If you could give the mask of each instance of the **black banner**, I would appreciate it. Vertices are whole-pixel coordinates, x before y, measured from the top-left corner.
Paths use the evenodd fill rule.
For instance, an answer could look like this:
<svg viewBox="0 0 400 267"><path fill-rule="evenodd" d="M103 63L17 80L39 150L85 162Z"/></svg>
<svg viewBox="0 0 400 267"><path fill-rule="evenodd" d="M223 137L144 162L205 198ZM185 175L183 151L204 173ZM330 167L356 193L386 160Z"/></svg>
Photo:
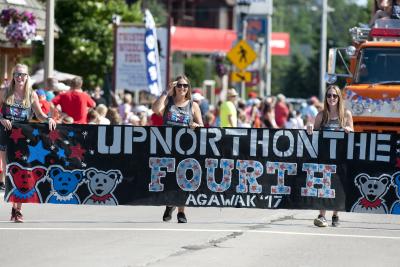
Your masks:
<svg viewBox="0 0 400 267"><path fill-rule="evenodd" d="M9 135L8 148L8 161L5 199L10 202L72 204L125 205L172 205L179 206L267 208L292 209L321 209L375 213L400 213L400 138L398 134L350 133L327 131L315 132L312 136L301 130L285 130L230 128L202 128L194 130L178 127L150 127L82 125L58 125L57 130L49 132L46 124L15 124Z"/></svg>

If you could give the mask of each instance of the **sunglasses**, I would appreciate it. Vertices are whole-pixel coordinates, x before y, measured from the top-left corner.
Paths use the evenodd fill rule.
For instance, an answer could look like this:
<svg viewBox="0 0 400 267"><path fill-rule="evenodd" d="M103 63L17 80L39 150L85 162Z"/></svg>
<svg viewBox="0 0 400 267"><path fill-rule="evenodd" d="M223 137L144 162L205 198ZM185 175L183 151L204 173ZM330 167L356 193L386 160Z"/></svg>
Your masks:
<svg viewBox="0 0 400 267"><path fill-rule="evenodd" d="M16 78L23 77L23 78L27 76L29 74L25 73L19 73L17 72L13 74L14 78Z"/></svg>
<svg viewBox="0 0 400 267"><path fill-rule="evenodd" d="M177 84L176 87L179 88L183 88L188 89L189 88L189 84Z"/></svg>
<svg viewBox="0 0 400 267"><path fill-rule="evenodd" d="M326 98L330 98L337 99L338 97L338 95L336 94L328 94L327 93Z"/></svg>

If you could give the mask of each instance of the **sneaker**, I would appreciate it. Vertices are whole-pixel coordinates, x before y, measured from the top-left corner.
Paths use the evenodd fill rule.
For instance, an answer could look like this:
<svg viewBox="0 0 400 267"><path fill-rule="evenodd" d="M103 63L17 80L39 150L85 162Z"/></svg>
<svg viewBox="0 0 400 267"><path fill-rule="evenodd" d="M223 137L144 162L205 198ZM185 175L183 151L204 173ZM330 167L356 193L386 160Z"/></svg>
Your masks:
<svg viewBox="0 0 400 267"><path fill-rule="evenodd" d="M4 182L0 182L0 191L5 191L5 183Z"/></svg>
<svg viewBox="0 0 400 267"><path fill-rule="evenodd" d="M332 226L335 227L339 226L340 225L339 218L339 217L335 215L333 216L332 217Z"/></svg>
<svg viewBox="0 0 400 267"><path fill-rule="evenodd" d="M185 215L186 214L182 212L178 212L177 217L178 223L187 223L187 219Z"/></svg>
<svg viewBox="0 0 400 267"><path fill-rule="evenodd" d="M325 217L321 215L319 215L318 218L314 219L314 225L320 227L327 227L328 225L327 221Z"/></svg>
<svg viewBox="0 0 400 267"><path fill-rule="evenodd" d="M165 213L164 211L163 217L163 221L166 222L170 221L172 218L172 214L176 207L166 206Z"/></svg>
<svg viewBox="0 0 400 267"><path fill-rule="evenodd" d="M13 206L12 208L10 221L14 221L15 219L16 214L16 210Z"/></svg>
<svg viewBox="0 0 400 267"><path fill-rule="evenodd" d="M23 216L20 210L15 210L15 217L14 221L17 223L22 223L23 221Z"/></svg>

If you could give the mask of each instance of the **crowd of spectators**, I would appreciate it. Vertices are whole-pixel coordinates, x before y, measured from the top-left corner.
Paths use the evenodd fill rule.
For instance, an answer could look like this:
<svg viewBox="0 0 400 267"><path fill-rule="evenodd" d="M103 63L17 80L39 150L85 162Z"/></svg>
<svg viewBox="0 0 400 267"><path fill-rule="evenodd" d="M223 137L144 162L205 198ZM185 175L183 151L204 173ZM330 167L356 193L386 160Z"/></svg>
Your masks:
<svg viewBox="0 0 400 267"><path fill-rule="evenodd" d="M135 103L131 92L123 91L111 95L110 101L106 100L100 87L96 87L92 90L82 91L82 80L78 78L69 82L69 86L50 78L43 89L36 90L43 113L50 114L59 123L83 123L109 125L158 126L162 125L162 117L152 112L150 105ZM204 92L200 89L193 89L192 100L198 103L201 111L205 127L233 127L305 129L304 125L314 122L314 118L323 107L318 98L314 96L299 103L292 103L282 94L260 98L254 90L248 93L246 100L239 98L234 88L228 90L227 101L221 101L212 106L204 96ZM235 109L235 114L228 119L221 118L221 113L230 113Z"/></svg>

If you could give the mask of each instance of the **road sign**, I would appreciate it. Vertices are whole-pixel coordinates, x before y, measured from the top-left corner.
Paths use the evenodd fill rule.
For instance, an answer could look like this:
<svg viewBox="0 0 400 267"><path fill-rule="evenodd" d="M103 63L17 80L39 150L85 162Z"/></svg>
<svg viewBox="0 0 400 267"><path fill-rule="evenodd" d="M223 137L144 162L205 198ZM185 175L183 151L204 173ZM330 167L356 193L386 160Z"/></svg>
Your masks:
<svg viewBox="0 0 400 267"><path fill-rule="evenodd" d="M253 79L252 78L251 72L231 72L231 81L234 82L249 82Z"/></svg>
<svg viewBox="0 0 400 267"><path fill-rule="evenodd" d="M237 0L236 3L236 5L240 5L240 3L248 3L249 5L249 9L246 13L251 15L254 14L263 15L267 14L271 14L272 16L273 8L273 1L271 0Z"/></svg>
<svg viewBox="0 0 400 267"><path fill-rule="evenodd" d="M249 65L256 59L257 55L256 53L251 47L245 40L241 40L228 52L227 56L230 61L238 68L241 70L245 69L248 65Z"/></svg>

